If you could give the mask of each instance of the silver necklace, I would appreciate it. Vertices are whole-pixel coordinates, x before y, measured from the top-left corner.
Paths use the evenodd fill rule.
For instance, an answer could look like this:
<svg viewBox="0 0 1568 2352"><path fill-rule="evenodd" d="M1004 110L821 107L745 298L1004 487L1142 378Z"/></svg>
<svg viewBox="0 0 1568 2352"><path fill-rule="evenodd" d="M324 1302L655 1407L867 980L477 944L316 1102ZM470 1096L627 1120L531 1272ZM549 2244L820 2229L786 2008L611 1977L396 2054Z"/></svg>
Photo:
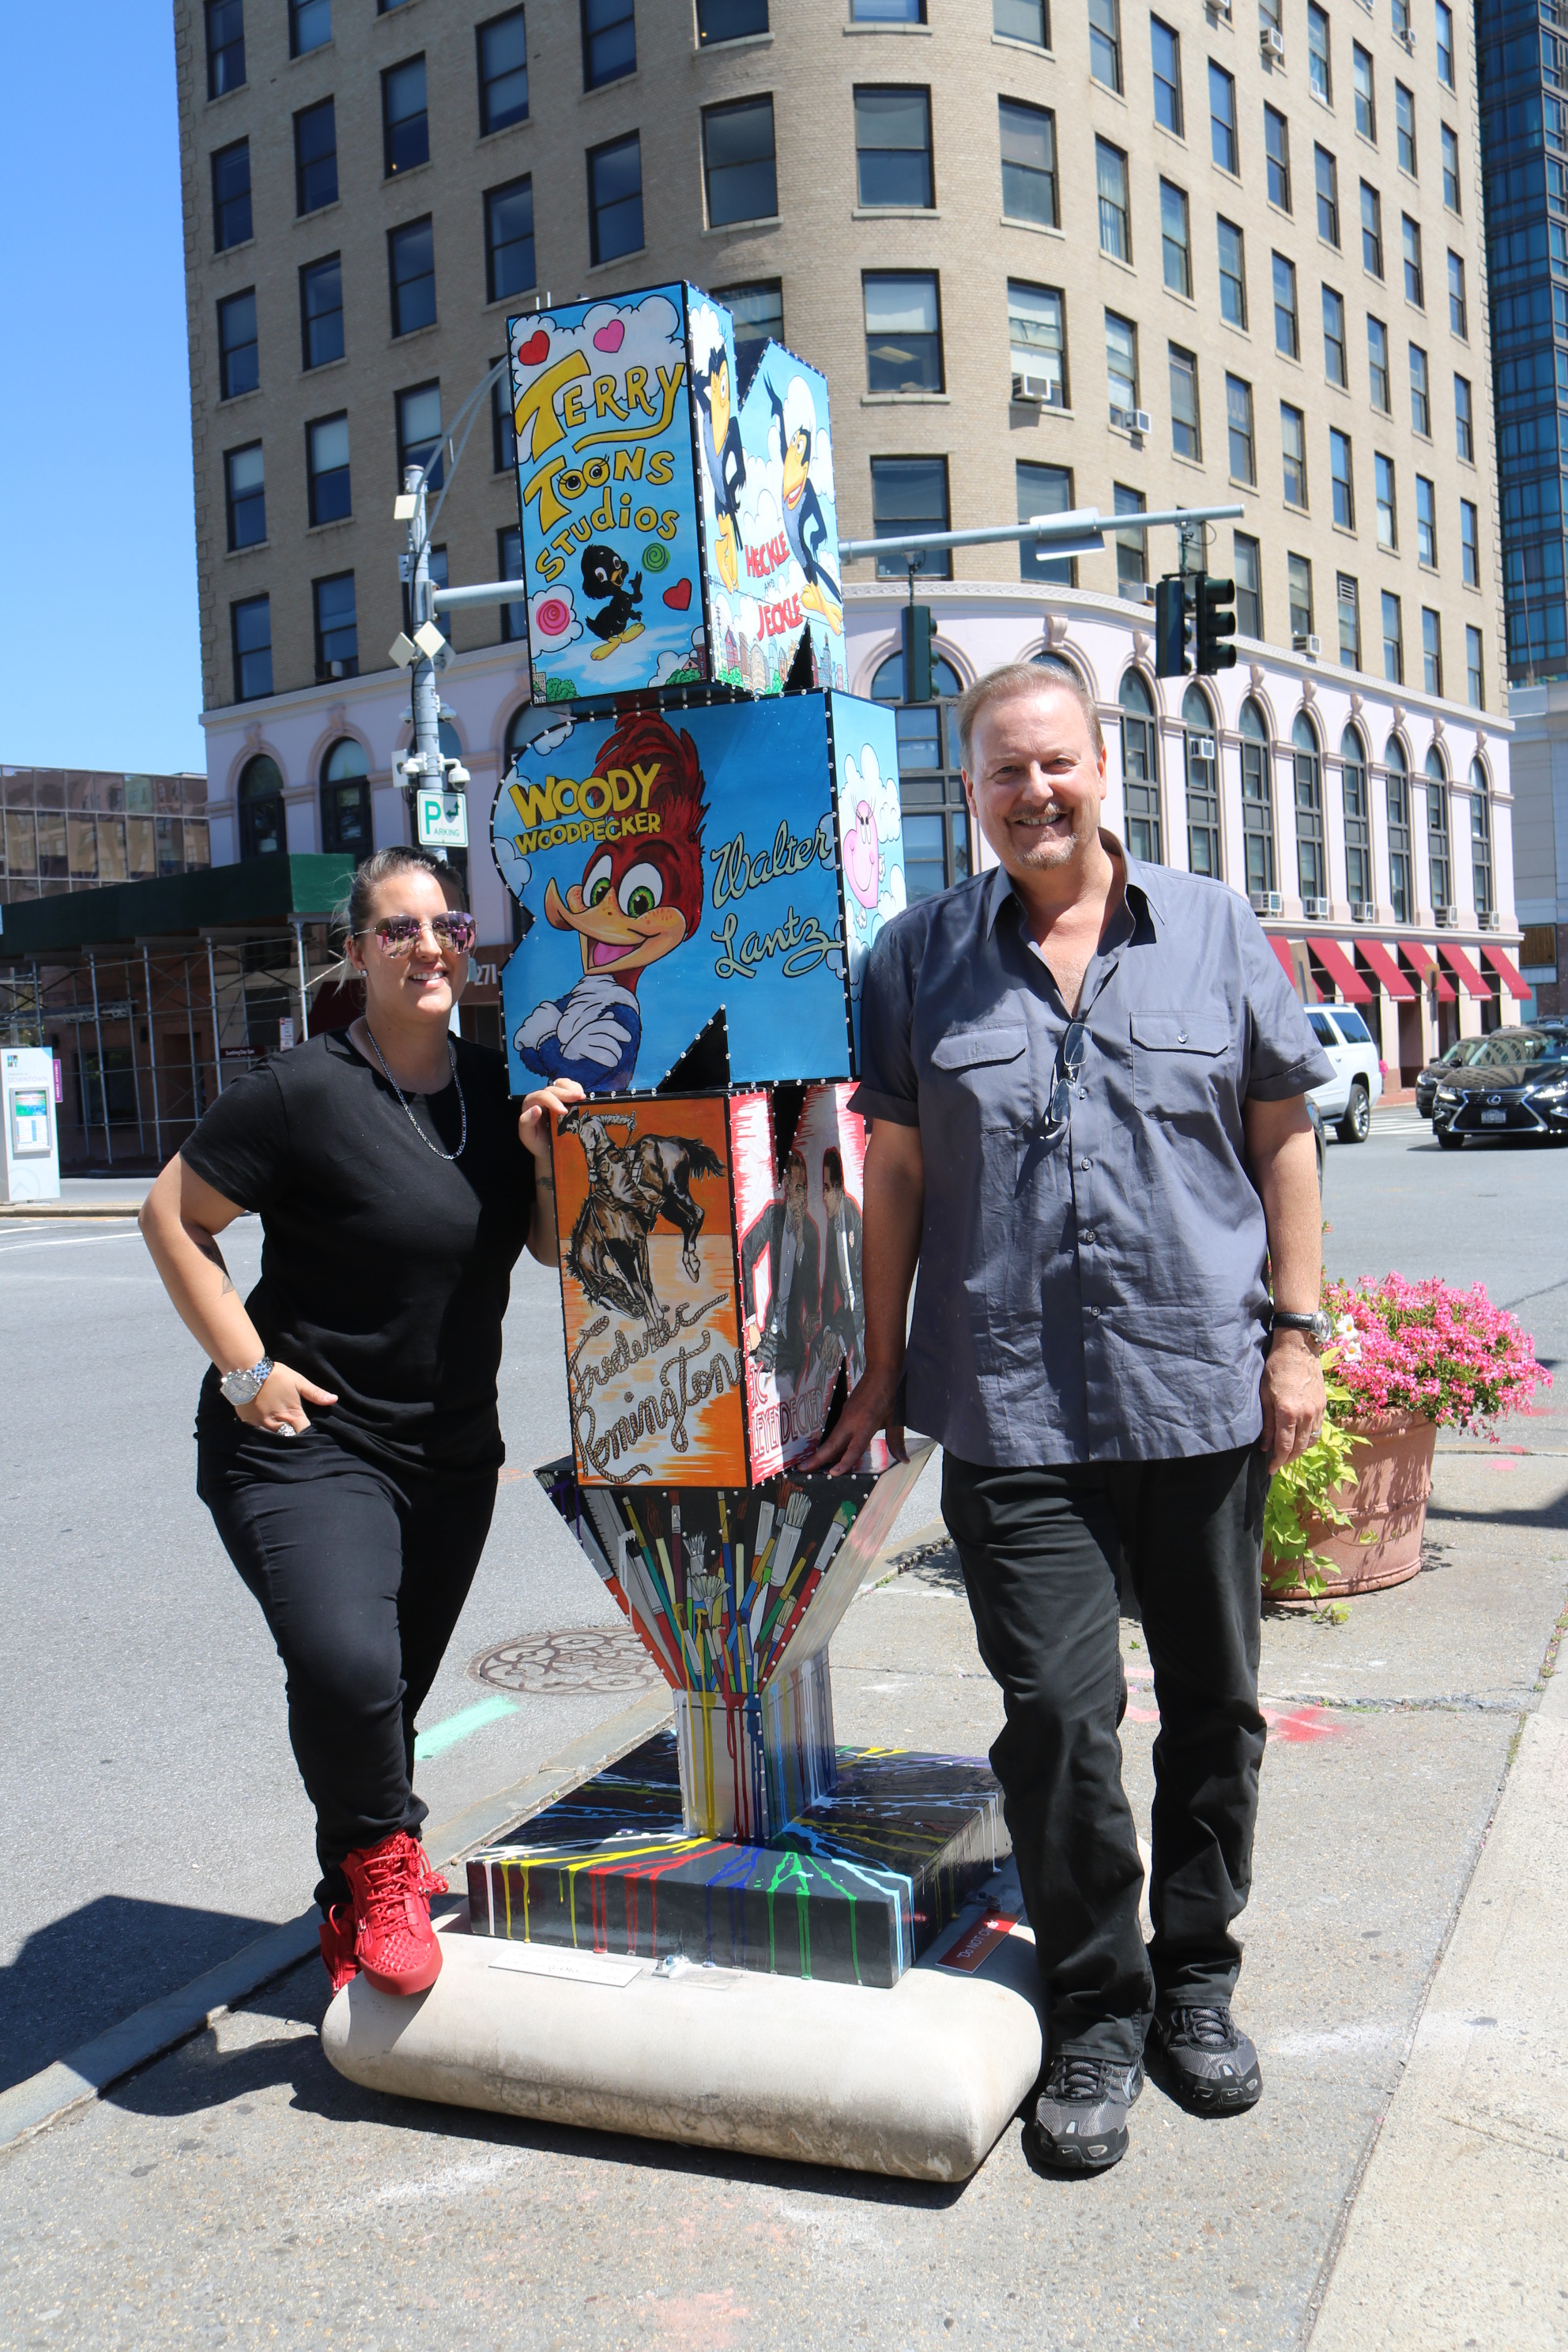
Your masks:
<svg viewBox="0 0 1568 2352"><path fill-rule="evenodd" d="M466 1145L467 1132L467 1118L466 1104L458 1073L456 1055L449 1033L447 1040L448 1057L453 1083L457 1088L461 1114L461 1129L459 1143L455 1151L445 1151L424 1132L409 1103L389 1069L366 1016L362 1015L369 1037L385 1075L416 1134L437 1157L450 1162L460 1156Z"/></svg>

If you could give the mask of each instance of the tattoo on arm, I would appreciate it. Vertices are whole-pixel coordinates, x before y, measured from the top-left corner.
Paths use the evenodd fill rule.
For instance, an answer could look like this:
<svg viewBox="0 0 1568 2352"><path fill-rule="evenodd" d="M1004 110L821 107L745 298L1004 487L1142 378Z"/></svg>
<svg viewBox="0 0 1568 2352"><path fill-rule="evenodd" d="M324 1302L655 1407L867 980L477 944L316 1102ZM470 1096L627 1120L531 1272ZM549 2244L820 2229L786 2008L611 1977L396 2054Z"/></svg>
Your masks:
<svg viewBox="0 0 1568 2352"><path fill-rule="evenodd" d="M235 1293L236 1286L229 1276L220 1249L214 1235L205 1232L198 1233L187 1227L195 1244L202 1255L216 1267L223 1276L219 1297Z"/></svg>

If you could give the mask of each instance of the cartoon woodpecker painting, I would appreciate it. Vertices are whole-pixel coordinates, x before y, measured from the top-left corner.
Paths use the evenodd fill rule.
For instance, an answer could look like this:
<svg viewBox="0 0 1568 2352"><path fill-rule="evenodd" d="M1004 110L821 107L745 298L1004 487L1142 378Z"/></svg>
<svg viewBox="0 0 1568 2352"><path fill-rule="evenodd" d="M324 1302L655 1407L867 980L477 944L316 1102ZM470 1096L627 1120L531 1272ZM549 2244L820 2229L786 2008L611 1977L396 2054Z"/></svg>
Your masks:
<svg viewBox="0 0 1568 2352"><path fill-rule="evenodd" d="M514 1034L513 1045L523 1066L545 1078L571 1077L594 1095L625 1091L634 1080L643 1023L637 991L643 973L700 929L704 897L704 783L695 744L689 731L675 732L662 717L646 709L626 711L599 753L599 773L655 770L637 815L655 825L593 844L582 878L562 898L552 878L546 887L543 914L552 928L578 934L584 976L566 995L537 1005Z"/></svg>
<svg viewBox="0 0 1568 2352"><path fill-rule="evenodd" d="M707 371L694 373L693 387L701 417L701 444L717 515L715 555L726 586L732 594L738 583L740 538L739 499L747 476L738 415L734 414L728 352L721 340L707 363Z"/></svg>
<svg viewBox="0 0 1568 2352"><path fill-rule="evenodd" d="M642 594L641 571L629 576L626 562L609 547L595 542L583 551L582 577L584 596L595 602L603 601L603 610L584 616L588 630L603 641L592 656L595 661L605 659L622 644L643 633L644 624L637 615Z"/></svg>
<svg viewBox="0 0 1568 2352"><path fill-rule="evenodd" d="M835 634L842 633L842 593L837 582L821 561L821 551L830 537L811 476L812 431L803 421L791 436L787 426L784 404L770 378L767 390L779 431L783 466L782 503L784 531L791 551L805 577L800 602L819 614Z"/></svg>

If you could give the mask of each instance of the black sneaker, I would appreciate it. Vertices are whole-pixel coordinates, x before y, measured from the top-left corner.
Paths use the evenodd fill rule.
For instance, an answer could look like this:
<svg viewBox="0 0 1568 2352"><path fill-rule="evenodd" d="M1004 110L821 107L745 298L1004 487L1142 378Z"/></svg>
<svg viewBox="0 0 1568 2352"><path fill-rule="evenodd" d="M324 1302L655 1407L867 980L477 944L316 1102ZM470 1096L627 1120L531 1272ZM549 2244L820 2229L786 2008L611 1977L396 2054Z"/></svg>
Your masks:
<svg viewBox="0 0 1568 2352"><path fill-rule="evenodd" d="M1147 2053L1152 2075L1163 2090L1191 2113L1213 2116L1243 2111L1258 2104L1262 2089L1258 2055L1253 2042L1235 2026L1228 2003L1210 2006L1184 2005L1158 2008L1152 2024Z"/></svg>
<svg viewBox="0 0 1568 2352"><path fill-rule="evenodd" d="M1144 2085L1142 2063L1122 2063L1085 2053L1061 2051L1052 2059L1047 2077L1037 2095L1035 2113L1023 2128L1026 2155L1037 2168L1057 2173L1091 2173L1108 2169L1121 2159L1128 2148L1127 2116Z"/></svg>

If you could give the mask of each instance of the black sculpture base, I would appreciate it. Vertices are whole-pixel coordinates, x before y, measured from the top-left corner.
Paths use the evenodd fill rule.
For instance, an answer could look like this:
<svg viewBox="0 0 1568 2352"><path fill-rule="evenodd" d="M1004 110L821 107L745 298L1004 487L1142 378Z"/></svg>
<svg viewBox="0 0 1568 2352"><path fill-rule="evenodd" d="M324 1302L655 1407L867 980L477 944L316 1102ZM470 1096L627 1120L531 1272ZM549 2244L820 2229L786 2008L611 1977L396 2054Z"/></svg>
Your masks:
<svg viewBox="0 0 1568 2352"><path fill-rule="evenodd" d="M837 1786L765 1846L690 1837L684 1832L675 1736L663 1732L468 1862L471 1932L602 1954L694 1962L882 1988L893 1986L1010 1850L999 1787L985 1762L902 1751L839 1749Z"/></svg>

